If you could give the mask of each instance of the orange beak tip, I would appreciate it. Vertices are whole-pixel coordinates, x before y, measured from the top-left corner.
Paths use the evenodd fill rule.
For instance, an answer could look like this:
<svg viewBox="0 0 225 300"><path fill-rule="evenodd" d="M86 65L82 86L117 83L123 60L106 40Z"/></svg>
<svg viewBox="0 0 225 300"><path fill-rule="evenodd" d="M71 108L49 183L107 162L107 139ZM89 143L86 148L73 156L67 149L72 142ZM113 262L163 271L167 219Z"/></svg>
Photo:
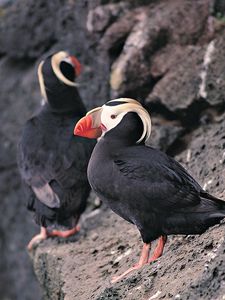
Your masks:
<svg viewBox="0 0 225 300"><path fill-rule="evenodd" d="M92 128L92 117L89 115L88 115L79 120L74 129L74 135L90 138L95 139L101 136L102 132L101 128L100 127L94 128Z"/></svg>

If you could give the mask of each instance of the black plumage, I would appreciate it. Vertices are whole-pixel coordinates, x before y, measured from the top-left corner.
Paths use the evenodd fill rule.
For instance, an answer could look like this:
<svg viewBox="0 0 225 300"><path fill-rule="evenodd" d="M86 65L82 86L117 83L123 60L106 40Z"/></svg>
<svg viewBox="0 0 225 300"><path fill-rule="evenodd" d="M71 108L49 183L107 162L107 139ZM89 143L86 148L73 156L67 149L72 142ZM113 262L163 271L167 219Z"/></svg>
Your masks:
<svg viewBox="0 0 225 300"><path fill-rule="evenodd" d="M78 90L76 86L71 86L62 82L55 74L53 70L51 62L52 56L45 59L45 61L42 67L42 73L44 78L45 88L49 105L50 105L52 112L70 112L72 111L77 113L75 114L85 115L86 111ZM59 69L65 76L68 79L72 82L74 82L76 75L73 66L65 61L62 61L59 66Z"/></svg>
<svg viewBox="0 0 225 300"><path fill-rule="evenodd" d="M88 178L91 185L98 196L109 205L112 210L126 220L136 225L139 230L145 244L149 244L154 240L160 237L164 237L158 250L153 256L156 258L161 255L167 235L176 234L202 234L207 228L216 224L225 217L225 202L207 193L178 162L164 153L151 147L145 146L144 142L136 143L143 132L143 123L138 114L131 111L125 114L119 124L107 131L94 148L88 167ZM155 260L153 259L148 260L147 253L145 256L145 262ZM122 111L123 100L118 104ZM111 118L117 116L112 110ZM137 267L128 270L125 275ZM101 113L104 114L104 106Z"/></svg>
<svg viewBox="0 0 225 300"><path fill-rule="evenodd" d="M105 134L96 145L90 160L88 168L88 178L91 185L95 192L118 214L128 221L136 225L140 231L144 242L148 243L162 235L177 234L199 234L203 232L210 226L216 224L219 220L225 216L225 202L214 197L203 190L200 186L182 166L172 158L160 151L142 144L136 144L136 140L140 137L142 130L141 120L136 113L128 113L117 127ZM101 164L101 168L97 167Z"/></svg>
<svg viewBox="0 0 225 300"><path fill-rule="evenodd" d="M37 114L27 121L23 129L22 136L18 146L18 165L28 199L28 209L34 212L36 223L43 227L50 227L50 230L59 228L70 229L76 226L79 218L86 206L86 201L90 191L90 187L87 179L86 172L87 166L95 141L73 136L73 129L74 125L85 113L85 109L76 87L67 85L61 81L52 70L51 61L52 56L45 60L42 67L42 73L46 95L45 103ZM65 77L73 81L76 78L75 67L63 60L60 62L61 70Z"/></svg>

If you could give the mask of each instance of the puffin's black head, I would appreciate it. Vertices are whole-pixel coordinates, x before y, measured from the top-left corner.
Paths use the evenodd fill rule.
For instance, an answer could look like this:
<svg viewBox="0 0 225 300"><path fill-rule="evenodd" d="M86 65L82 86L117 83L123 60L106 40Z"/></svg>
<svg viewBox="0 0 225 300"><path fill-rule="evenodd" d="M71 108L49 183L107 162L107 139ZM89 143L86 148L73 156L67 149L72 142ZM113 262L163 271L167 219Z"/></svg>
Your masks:
<svg viewBox="0 0 225 300"><path fill-rule="evenodd" d="M126 98L121 98L114 100L110 101L101 107L93 109L93 110L87 113L86 117L82 118L77 124L75 128L74 133L77 135L83 136L91 138L95 138L100 136L105 135L109 137L114 137L118 139L122 139L127 141L131 143L138 143L149 138L151 131L151 120L149 114L138 101L132 99Z"/></svg>
<svg viewBox="0 0 225 300"><path fill-rule="evenodd" d="M116 126L109 130L105 131L104 135L108 138L113 138L117 140L121 140L127 144L134 144L139 140L142 135L143 131L143 124L141 119L137 113L135 112L127 112L123 117L120 122ZM102 127L104 130L106 126L105 125L104 127L102 122Z"/></svg>
<svg viewBox="0 0 225 300"><path fill-rule="evenodd" d="M67 52L61 51L48 57L43 61L39 64L38 71L38 76L42 95L45 101L48 102L53 111L60 112L68 111L72 109L76 109L76 106L79 106L79 103L75 103L81 101L77 89L77 85L75 82L76 77L80 74L81 70L81 66L78 60L74 56L70 56Z"/></svg>

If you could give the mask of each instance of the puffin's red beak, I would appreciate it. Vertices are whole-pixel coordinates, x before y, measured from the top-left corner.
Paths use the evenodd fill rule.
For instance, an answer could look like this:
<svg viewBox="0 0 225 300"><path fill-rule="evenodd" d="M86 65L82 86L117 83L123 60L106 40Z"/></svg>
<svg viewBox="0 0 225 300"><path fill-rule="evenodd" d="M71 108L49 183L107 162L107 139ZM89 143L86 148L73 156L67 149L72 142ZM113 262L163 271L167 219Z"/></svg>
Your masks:
<svg viewBox="0 0 225 300"><path fill-rule="evenodd" d="M74 56L70 56L70 59L74 66L75 72L77 77L78 76L79 76L81 72L82 68L81 64L80 63L76 57Z"/></svg>
<svg viewBox="0 0 225 300"><path fill-rule="evenodd" d="M91 127L93 126L92 124L94 123L91 115L87 115L79 120L74 129L74 135L76 135L89 138L97 138L101 136L102 132L101 128L100 126L95 128Z"/></svg>

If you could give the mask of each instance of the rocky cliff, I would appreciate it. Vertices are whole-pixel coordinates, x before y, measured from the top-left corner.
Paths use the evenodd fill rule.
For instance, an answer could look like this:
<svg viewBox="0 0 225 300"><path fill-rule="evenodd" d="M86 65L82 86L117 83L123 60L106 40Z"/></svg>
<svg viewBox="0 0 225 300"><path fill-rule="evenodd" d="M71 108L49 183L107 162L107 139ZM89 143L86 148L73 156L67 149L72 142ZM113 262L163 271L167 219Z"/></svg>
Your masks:
<svg viewBox="0 0 225 300"><path fill-rule="evenodd" d="M153 131L150 143L176 157L204 187L215 195L224 198L225 175L224 171L225 163L225 59L225 6L223 0L142 0L117 1L101 0L67 0L45 1L16 0L0 2L0 80L1 84L0 119L1 142L0 146L1 210L0 232L2 237L0 246L1 256L0 283L1 299L41 299L41 293L44 299L133 299L222 299L224 293L224 225L217 226L199 237L170 237L163 257L122 282L111 285L109 279L115 273L123 270L136 261L141 244L137 230L104 207L85 214L81 233L68 243L52 238L38 246L31 256L35 273L42 287L42 292L35 280L25 245L36 229L26 210L16 166L16 146L22 125L39 106L40 98L35 67L44 55L60 49L67 49L76 54L84 66L80 82L80 92L89 109L112 98L123 96L138 98L149 110L153 121Z"/></svg>

